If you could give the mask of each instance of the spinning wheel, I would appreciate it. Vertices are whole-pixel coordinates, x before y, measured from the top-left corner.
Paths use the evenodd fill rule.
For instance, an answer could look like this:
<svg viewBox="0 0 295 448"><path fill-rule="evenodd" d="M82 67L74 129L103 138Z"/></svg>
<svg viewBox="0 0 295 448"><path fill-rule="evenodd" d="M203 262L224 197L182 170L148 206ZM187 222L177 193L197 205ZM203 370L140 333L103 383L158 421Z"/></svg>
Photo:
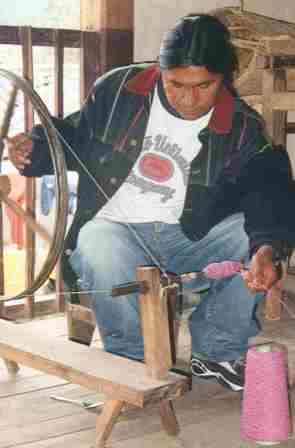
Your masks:
<svg viewBox="0 0 295 448"><path fill-rule="evenodd" d="M37 122L42 124L49 148L54 172L55 194L55 208L54 215L51 219L52 223L52 232L48 231L42 222L41 214L36 213L36 219L29 212L25 210L9 196L9 182L6 176L0 175L1 185L5 187L0 190L0 200L19 217L24 220L28 228L35 233L35 247L28 247L32 251L40 249L42 254L40 266L36 271L31 285L27 287L20 287L11 294L6 294L7 285L14 280L8 277L14 274L23 262L21 258L13 260L10 273L6 272L5 260L9 257L9 249L3 242L3 228L0 237L2 242L0 247L2 263L0 267L0 273L4 284L1 292L1 302L29 296L36 292L45 282L54 268L61 252L66 231L68 208L68 192L66 168L62 147L48 110L29 82L8 71L0 69L0 142L1 172L3 168L5 150L4 141L8 134L9 128L16 127L22 119L19 112L24 101L29 104L32 109ZM12 133L24 131L24 124L21 129Z"/></svg>

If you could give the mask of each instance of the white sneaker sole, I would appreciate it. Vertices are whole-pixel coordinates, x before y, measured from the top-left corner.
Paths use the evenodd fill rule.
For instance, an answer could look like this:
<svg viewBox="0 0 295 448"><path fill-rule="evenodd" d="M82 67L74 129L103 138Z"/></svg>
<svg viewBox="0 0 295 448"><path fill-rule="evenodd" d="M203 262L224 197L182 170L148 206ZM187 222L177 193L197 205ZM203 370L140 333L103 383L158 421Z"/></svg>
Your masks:
<svg viewBox="0 0 295 448"><path fill-rule="evenodd" d="M236 392L241 391L243 390L243 386L238 385L234 383L233 383L221 373L219 372L215 372L208 369L204 364L199 361L195 360L192 361L191 370L192 374L197 377L207 379L211 378L215 378L221 385L230 389ZM195 373L193 369L194 365L196 363L196 367L204 371L201 373Z"/></svg>

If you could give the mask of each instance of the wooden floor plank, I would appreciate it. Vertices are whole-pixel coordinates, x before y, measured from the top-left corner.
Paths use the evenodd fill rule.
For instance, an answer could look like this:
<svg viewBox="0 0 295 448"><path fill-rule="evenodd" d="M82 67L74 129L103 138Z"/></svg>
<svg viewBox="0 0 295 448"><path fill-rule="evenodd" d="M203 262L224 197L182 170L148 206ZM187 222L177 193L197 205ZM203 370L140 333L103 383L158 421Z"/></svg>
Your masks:
<svg viewBox="0 0 295 448"><path fill-rule="evenodd" d="M32 424L35 422L45 422L50 419L59 418L64 416L77 414L81 412L81 409L66 403L58 402L50 398L52 395L57 396L63 396L75 399L83 400L90 395L86 395L84 390L75 385L69 384L69 385L39 390L29 393L0 399L0 430L7 428L9 428L11 432L15 426L28 424ZM104 399L104 396L97 394L97 401Z"/></svg>
<svg viewBox="0 0 295 448"><path fill-rule="evenodd" d="M64 380L60 379L56 377L42 374L40 374L32 377L19 380L15 378L6 378L6 381L0 381L0 398L15 396L15 395L27 393L42 389L51 388L63 385L68 384L68 382Z"/></svg>
<svg viewBox="0 0 295 448"><path fill-rule="evenodd" d="M201 448L205 447L216 448L241 447L245 448L256 445L241 444L240 435L240 405L239 394L228 393L216 400L199 400L191 394L190 398L185 397L176 402L176 411L178 415L181 428L180 436L171 438L162 431L156 407L147 412L143 410L136 417L117 423L108 446L115 448L155 448ZM87 420L80 415L75 417L77 421L76 433L60 434L52 437L52 432L48 431L46 439L36 441L31 443L23 441L17 448L51 448L55 447L62 448L84 448L92 446L95 435L93 428L89 428ZM52 422L53 428L62 430L62 422ZM294 439L283 446L289 448L294 447ZM72 426L69 421L64 420L65 426L69 431ZM7 444L0 447L7 448Z"/></svg>
<svg viewBox="0 0 295 448"><path fill-rule="evenodd" d="M22 425L15 426L12 432L11 428L0 431L0 448L5 448L11 446L25 445L39 442L54 438L56 439L69 434L75 434L81 431L89 430L94 433L96 416L85 411L81 411L76 414L67 415L63 417L52 418L45 421ZM95 436L93 435L93 441Z"/></svg>
<svg viewBox="0 0 295 448"><path fill-rule="evenodd" d="M95 401L96 394L89 394L86 389L70 384L53 386L57 378L23 367L16 378L9 378L2 364L0 364L0 448L91 448L95 439L95 426L96 416L71 405L52 401L49 395L59 395L74 399L83 399L88 396ZM194 381L192 392L181 399L173 402L181 431L179 437L171 438L162 430L157 406L144 410L137 411L118 422L110 438L109 446L116 448L204 448L224 448L233 447L254 448L254 445L246 444L240 440L239 427L241 394L232 393L212 382ZM281 321L264 323L264 331L251 342L258 342L271 339L285 344L289 352L289 362L294 377L295 369L295 322L290 316ZM186 361L189 350L189 337L187 332L181 334L181 354L185 353ZM49 323L53 336L63 337L62 323L60 319L58 323ZM284 448L294 448L295 439L293 435L289 442L284 444ZM4 391L7 387L8 396L1 395ZM39 329L43 328L43 322L36 325ZM292 391L292 402L294 402L294 392ZM99 394L98 400L102 398Z"/></svg>

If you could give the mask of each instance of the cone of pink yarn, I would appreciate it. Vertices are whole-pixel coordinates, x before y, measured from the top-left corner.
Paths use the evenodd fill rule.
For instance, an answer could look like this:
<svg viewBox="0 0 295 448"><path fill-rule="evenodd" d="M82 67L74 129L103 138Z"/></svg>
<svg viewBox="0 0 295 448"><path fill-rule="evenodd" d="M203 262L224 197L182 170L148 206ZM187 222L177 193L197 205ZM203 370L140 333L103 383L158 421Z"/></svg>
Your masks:
<svg viewBox="0 0 295 448"><path fill-rule="evenodd" d="M271 343L266 345L253 347L249 349L246 357L245 384L243 396L241 420L241 438L246 441L255 442L262 445L271 445L287 441L291 430L289 403L287 379L286 354L285 348L279 344Z"/></svg>

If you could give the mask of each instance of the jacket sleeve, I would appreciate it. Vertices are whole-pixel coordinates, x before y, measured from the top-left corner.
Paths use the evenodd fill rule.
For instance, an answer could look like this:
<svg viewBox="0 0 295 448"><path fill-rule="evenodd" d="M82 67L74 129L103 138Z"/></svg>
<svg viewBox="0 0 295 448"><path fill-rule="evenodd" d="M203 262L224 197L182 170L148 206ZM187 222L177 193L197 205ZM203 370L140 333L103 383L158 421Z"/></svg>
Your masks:
<svg viewBox="0 0 295 448"><path fill-rule="evenodd" d="M52 122L57 131L64 153L68 170L77 171L81 171L81 165L89 162L89 156L94 150L97 155L100 150L103 154L107 149L103 146L101 139L108 125L108 121L109 115L112 111L114 99L117 95L117 91L125 78L126 68L115 69L101 76L94 84L81 110L72 114L64 119L52 118ZM24 176L42 176L45 174L52 174L53 170L48 143L43 127L39 125L33 128L31 134L33 141L33 149L31 157L31 165L26 166L22 173Z"/></svg>
<svg viewBox="0 0 295 448"><path fill-rule="evenodd" d="M51 117L52 123L56 130L60 142L62 146L68 170L79 171L79 164L78 160L83 160L91 145L94 135L94 129L98 124L96 119L97 111L103 107L103 99L105 95L104 88L104 76L96 82L81 110L74 113L63 119ZM48 174L53 174L53 168L51 156L45 131L42 125L37 125L32 129L31 134L33 142L33 149L31 155L31 164L26 166L21 175L31 177L39 177Z"/></svg>
<svg viewBox="0 0 295 448"><path fill-rule="evenodd" d="M46 133L42 125L37 125L32 130L30 134L33 142L33 146L31 156L31 164L27 165L21 172L22 175L29 177L39 177L45 175L54 174L51 154ZM67 157L67 152L66 145L73 146L75 132L75 126L71 116L63 120L52 117L51 120L58 134L60 142L64 151L67 165L69 168L70 160L70 156Z"/></svg>
<svg viewBox="0 0 295 448"><path fill-rule="evenodd" d="M245 229L250 239L250 253L252 254L261 246L265 244L269 244L276 248L282 259L287 252L287 249L295 246L295 184L293 179L291 166L287 151L281 147L276 148L266 144L262 149L254 154L241 170L238 182L241 194L241 208L245 216Z"/></svg>

